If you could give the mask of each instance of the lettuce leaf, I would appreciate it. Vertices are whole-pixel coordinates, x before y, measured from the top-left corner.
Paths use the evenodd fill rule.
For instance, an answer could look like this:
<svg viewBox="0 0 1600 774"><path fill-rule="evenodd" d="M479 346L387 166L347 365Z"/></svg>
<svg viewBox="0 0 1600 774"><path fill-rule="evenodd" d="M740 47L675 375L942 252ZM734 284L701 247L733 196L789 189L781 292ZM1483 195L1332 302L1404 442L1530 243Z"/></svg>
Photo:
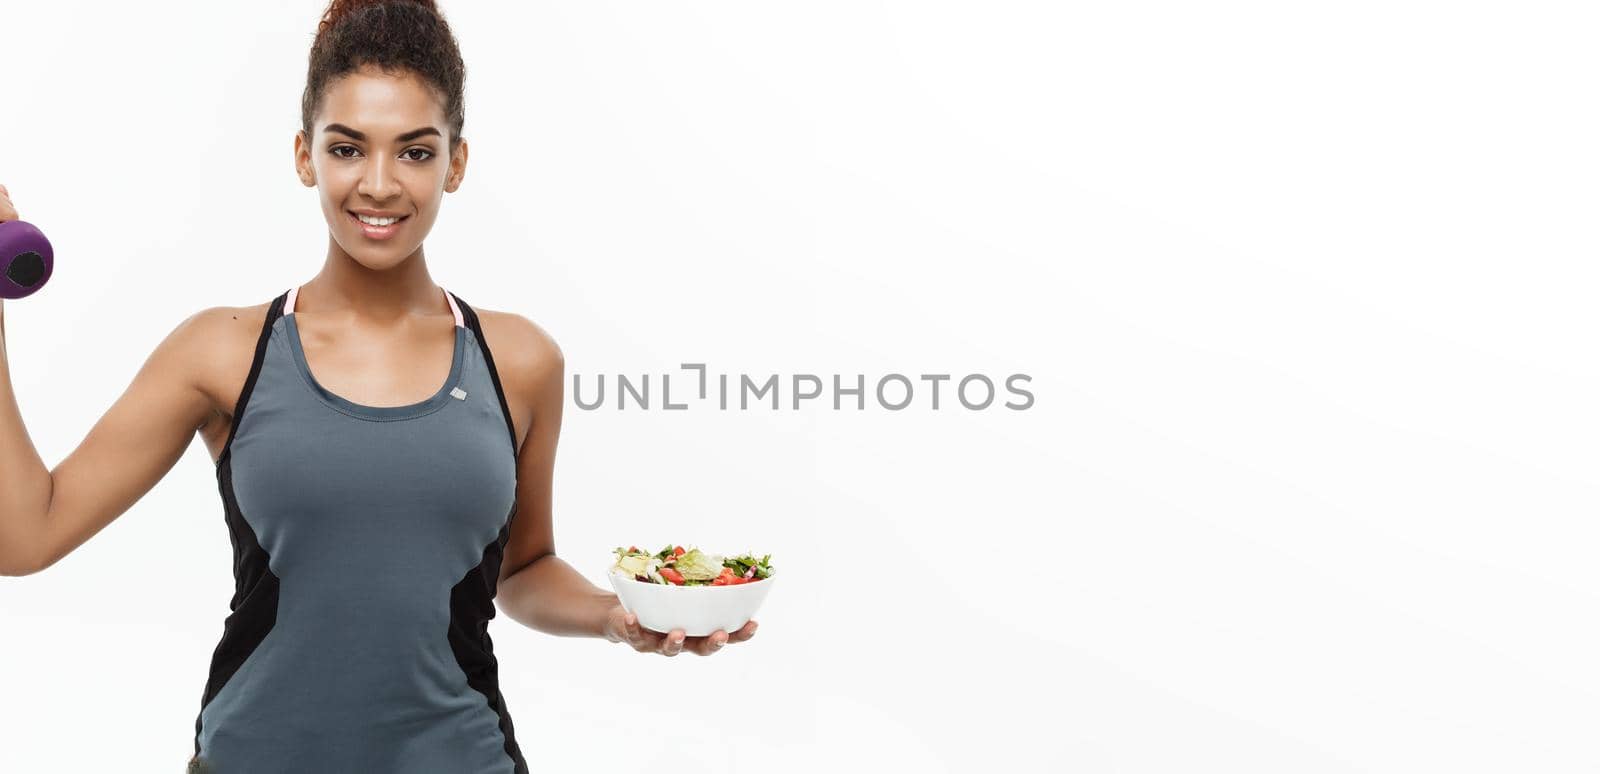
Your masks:
<svg viewBox="0 0 1600 774"><path fill-rule="evenodd" d="M630 553L618 548L618 557L613 567L635 578L640 577L650 578L652 582L666 583L665 579L660 576L658 571L661 563L658 559L642 552Z"/></svg>
<svg viewBox="0 0 1600 774"><path fill-rule="evenodd" d="M696 548L688 550L676 559L673 565L683 576L687 580L695 580L708 581L716 578L721 572L724 563L722 557L705 553Z"/></svg>

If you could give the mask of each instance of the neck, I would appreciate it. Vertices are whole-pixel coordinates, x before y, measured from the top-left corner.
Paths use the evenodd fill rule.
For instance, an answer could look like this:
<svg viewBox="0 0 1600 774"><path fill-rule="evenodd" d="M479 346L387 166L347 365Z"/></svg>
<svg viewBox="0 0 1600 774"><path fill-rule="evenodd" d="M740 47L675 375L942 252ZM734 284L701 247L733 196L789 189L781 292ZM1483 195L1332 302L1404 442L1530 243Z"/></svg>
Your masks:
<svg viewBox="0 0 1600 774"><path fill-rule="evenodd" d="M375 270L355 260L335 244L330 244L330 252L321 270L315 277L299 286L296 302L296 311L346 315L381 324L410 316L440 314L451 314L442 290L431 278L420 248L401 262L387 269Z"/></svg>

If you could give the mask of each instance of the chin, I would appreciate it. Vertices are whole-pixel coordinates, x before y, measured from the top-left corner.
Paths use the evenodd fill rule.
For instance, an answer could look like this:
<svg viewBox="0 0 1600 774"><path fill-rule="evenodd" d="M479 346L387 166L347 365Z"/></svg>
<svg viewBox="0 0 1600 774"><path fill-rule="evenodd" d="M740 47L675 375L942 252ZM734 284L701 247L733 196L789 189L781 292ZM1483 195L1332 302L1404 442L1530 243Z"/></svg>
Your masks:
<svg viewBox="0 0 1600 774"><path fill-rule="evenodd" d="M352 257L363 267L372 271L383 271L394 268L402 263L416 251L410 250L403 253L398 253L390 255L363 255L359 253L351 253Z"/></svg>
<svg viewBox="0 0 1600 774"><path fill-rule="evenodd" d="M418 249L419 245L402 246L398 245L375 248L370 245L349 245L336 239L341 249L362 267L374 271L383 271L394 267L402 263Z"/></svg>

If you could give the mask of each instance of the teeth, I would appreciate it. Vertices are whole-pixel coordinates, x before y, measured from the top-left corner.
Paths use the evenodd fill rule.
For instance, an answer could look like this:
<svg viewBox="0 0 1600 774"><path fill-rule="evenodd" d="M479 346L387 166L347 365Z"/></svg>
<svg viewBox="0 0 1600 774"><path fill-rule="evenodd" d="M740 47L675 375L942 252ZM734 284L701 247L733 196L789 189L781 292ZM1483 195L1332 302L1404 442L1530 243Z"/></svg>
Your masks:
<svg viewBox="0 0 1600 774"><path fill-rule="evenodd" d="M380 226L386 226L398 221L399 218L388 217L382 218L378 218L357 214L356 217L362 222L369 225Z"/></svg>

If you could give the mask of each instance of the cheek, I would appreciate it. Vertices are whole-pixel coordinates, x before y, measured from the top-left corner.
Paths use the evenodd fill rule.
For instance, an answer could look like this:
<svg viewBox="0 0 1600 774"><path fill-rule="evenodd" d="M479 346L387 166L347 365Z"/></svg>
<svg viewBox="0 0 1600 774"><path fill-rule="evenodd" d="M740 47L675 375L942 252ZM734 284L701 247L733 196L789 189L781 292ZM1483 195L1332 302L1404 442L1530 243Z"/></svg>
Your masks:
<svg viewBox="0 0 1600 774"><path fill-rule="evenodd" d="M360 181L359 176L352 176L337 169L330 169L331 175L317 179L324 209L329 216L343 216L344 210L352 201L361 198L357 191Z"/></svg>

